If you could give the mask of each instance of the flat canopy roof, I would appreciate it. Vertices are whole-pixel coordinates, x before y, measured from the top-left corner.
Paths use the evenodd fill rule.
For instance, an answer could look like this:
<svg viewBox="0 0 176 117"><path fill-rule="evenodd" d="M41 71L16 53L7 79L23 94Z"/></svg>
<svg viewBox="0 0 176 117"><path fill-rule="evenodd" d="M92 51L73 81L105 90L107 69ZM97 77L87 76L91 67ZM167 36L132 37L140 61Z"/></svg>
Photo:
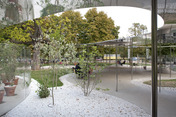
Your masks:
<svg viewBox="0 0 176 117"><path fill-rule="evenodd" d="M123 46L128 45L131 43L123 40L125 39L113 39L115 40L109 40L100 42L90 43L86 44L89 45L103 45L107 46L110 45L116 45L117 44L119 46Z"/></svg>

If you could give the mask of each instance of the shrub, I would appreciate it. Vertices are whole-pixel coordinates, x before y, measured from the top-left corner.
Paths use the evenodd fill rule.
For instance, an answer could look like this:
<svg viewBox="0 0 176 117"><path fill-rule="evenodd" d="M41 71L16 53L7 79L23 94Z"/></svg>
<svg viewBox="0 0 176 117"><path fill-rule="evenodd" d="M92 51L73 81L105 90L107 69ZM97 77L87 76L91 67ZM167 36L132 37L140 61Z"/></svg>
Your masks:
<svg viewBox="0 0 176 117"><path fill-rule="evenodd" d="M50 95L50 91L49 90L46 86L42 85L40 85L39 90L37 92L40 98L45 98L49 96Z"/></svg>

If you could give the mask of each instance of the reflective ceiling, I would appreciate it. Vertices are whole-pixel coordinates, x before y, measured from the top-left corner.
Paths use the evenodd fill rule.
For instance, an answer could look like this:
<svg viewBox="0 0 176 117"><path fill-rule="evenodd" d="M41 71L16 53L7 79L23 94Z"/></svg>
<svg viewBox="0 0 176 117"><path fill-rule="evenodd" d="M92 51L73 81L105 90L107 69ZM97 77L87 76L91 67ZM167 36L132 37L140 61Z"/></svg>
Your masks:
<svg viewBox="0 0 176 117"><path fill-rule="evenodd" d="M151 0L0 0L0 25L2 29L3 27L21 22L39 17L48 15L63 11L81 8L91 7L100 6L126 6L137 7L151 10ZM176 20L176 0L158 0L158 14L159 14L163 17L165 21Z"/></svg>

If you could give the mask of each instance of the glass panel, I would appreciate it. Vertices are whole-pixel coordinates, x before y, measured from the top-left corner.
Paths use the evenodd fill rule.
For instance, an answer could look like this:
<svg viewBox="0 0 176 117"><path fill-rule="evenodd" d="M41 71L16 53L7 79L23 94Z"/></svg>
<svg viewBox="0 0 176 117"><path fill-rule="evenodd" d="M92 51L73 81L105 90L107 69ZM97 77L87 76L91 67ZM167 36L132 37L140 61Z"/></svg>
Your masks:
<svg viewBox="0 0 176 117"><path fill-rule="evenodd" d="M102 89L102 92L107 93L114 96L119 97L131 103L136 105L142 109L148 114L151 114L151 70L152 72L151 65L151 33L144 33L139 36L133 35L135 37L124 37L124 42L126 41L130 44L125 46L119 44L115 52L115 46L109 45L105 47L104 62L109 65L103 72L101 78L102 82L96 87ZM176 58L175 60L176 52L175 46L176 40L176 0L158 0L158 13L164 20L165 24L162 28L158 29L157 35L158 47L158 117L166 117L175 116L176 114L175 107L176 109L175 76L176 78ZM151 11L151 0L63 0L0 0L0 28L14 24L56 13L68 10L91 7L100 6L129 6L147 9ZM10 44L2 43L0 49L0 79L1 89L4 89L4 82L10 82L12 86L15 82L15 78L18 79L18 85L16 85L15 96L7 96L7 93L4 93L2 102L0 105L0 115L8 111L14 107L27 97L30 91L29 87L31 80L30 75L32 63L30 49L23 46L18 46L14 44ZM43 77L47 77L48 73L43 73L39 76ZM41 63L41 67L44 68L46 64L42 64L42 61L38 61ZM53 62L48 60L48 64ZM42 60L47 59L45 58L40 58ZM115 59L115 55L117 56L117 60ZM118 63L118 67L116 67L116 63ZM118 89L118 92L115 91ZM4 37L1 41L3 41ZM144 81L148 81L144 83Z"/></svg>
<svg viewBox="0 0 176 117"><path fill-rule="evenodd" d="M2 101L0 104L0 115L4 114L5 113L13 108L20 103L26 98L29 93L30 89L29 87L30 83L30 68L28 64L28 68L27 70L26 60L26 56L27 58L25 51L28 51L28 58L30 58L29 49L27 49L20 45L9 43L1 43L0 46L0 87L0 91L5 93L1 96Z"/></svg>

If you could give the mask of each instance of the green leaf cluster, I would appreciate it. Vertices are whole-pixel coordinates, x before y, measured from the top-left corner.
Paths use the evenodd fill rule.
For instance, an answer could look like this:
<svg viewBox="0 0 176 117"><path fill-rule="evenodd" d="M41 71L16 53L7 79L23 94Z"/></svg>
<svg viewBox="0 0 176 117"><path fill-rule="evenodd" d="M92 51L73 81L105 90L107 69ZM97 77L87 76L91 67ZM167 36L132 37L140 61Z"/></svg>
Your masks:
<svg viewBox="0 0 176 117"><path fill-rule="evenodd" d="M147 30L147 26L144 25L139 23L133 23L131 27L128 29L130 34L133 36L135 36L135 37L145 33Z"/></svg>

